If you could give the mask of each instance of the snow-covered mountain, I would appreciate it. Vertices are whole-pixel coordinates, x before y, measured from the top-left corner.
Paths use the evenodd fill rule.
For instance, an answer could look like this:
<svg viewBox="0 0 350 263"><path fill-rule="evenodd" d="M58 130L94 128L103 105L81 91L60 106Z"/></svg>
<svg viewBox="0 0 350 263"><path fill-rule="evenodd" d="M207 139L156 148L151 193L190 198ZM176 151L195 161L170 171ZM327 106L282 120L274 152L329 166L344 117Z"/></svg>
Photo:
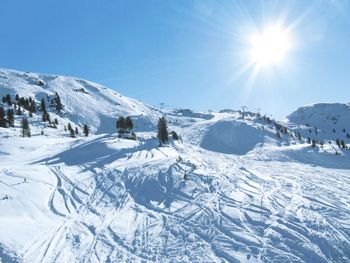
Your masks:
<svg viewBox="0 0 350 263"><path fill-rule="evenodd" d="M160 110L123 96L114 91L97 84L71 77L43 75L2 69L0 73L0 96L10 94L13 99L16 95L34 98L38 105L43 97L49 106L53 96L58 93L64 106L61 113L49 108L51 119L58 118L56 129L41 120L42 112L36 111L31 118L26 110L23 114L28 117L32 134L32 138L21 138L19 126L22 115L15 115L15 127L0 128L0 261L5 262L349 262L350 254L350 152L331 144L312 146L304 141L307 132L300 141L294 131L309 132L306 127L317 126L318 131L327 131L327 140L333 131L323 119L337 117L338 129L348 129L346 108L333 109L321 116L317 105L297 110L285 122L277 123L255 114L234 111L210 112L194 112L190 110ZM168 121L170 131L176 131L181 138L160 147L156 135L156 123L163 114ZM130 116L135 123L136 140L119 138L114 124L120 115ZM63 127L69 123L80 128L87 123L91 128L91 133L87 138L80 133L72 139ZM283 124L291 129L277 133L276 128ZM4 102L4 109L11 108Z"/></svg>
<svg viewBox="0 0 350 263"><path fill-rule="evenodd" d="M342 139L349 143L350 143L350 104L332 103L319 103L301 107L287 117L286 122L288 126L300 131L305 137L309 136L318 140L331 140Z"/></svg>
<svg viewBox="0 0 350 263"><path fill-rule="evenodd" d="M27 73L12 70L0 69L0 95L10 94L14 98L16 94L25 97L31 97L39 102L43 97L50 106L50 101L53 96L58 93L64 106L62 114L56 117L68 120L78 125L88 124L92 131L96 133L110 133L115 131L115 118L118 116L132 116L136 125L139 130L154 130L156 121L159 114L155 109L137 100L125 97L113 90L107 88L95 83L72 77L47 75L43 74Z"/></svg>

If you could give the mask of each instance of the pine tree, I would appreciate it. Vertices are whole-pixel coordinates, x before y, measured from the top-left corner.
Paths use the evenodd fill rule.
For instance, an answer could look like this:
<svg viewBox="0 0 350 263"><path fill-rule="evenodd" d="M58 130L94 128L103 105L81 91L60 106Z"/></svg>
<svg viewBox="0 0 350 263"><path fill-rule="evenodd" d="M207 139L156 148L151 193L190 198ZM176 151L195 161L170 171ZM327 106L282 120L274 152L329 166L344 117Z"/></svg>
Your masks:
<svg viewBox="0 0 350 263"><path fill-rule="evenodd" d="M70 135L73 139L75 136L75 132L72 128L70 131Z"/></svg>
<svg viewBox="0 0 350 263"><path fill-rule="evenodd" d="M46 111L46 106L44 98L42 98L40 106L41 110L42 111Z"/></svg>
<svg viewBox="0 0 350 263"><path fill-rule="evenodd" d="M169 138L168 137L167 122L165 118L166 117L160 117L158 121L158 132L157 136L159 139L160 145L167 142Z"/></svg>
<svg viewBox="0 0 350 263"><path fill-rule="evenodd" d="M69 122L67 126L68 131L69 131L73 130L71 124Z"/></svg>
<svg viewBox="0 0 350 263"><path fill-rule="evenodd" d="M58 125L58 121L56 117L54 120L54 122L57 126Z"/></svg>
<svg viewBox="0 0 350 263"><path fill-rule="evenodd" d="M119 118L116 123L116 127L120 137L122 135L125 133L126 125L126 119L123 116L119 117Z"/></svg>
<svg viewBox="0 0 350 263"><path fill-rule="evenodd" d="M15 100L18 101L19 101L19 95L17 93L15 96Z"/></svg>
<svg viewBox="0 0 350 263"><path fill-rule="evenodd" d="M28 121L26 117L23 117L21 123L21 129L22 137L31 137L31 134L29 125Z"/></svg>
<svg viewBox="0 0 350 263"><path fill-rule="evenodd" d="M299 131L297 134L297 136L299 141L301 141L301 135Z"/></svg>
<svg viewBox="0 0 350 263"><path fill-rule="evenodd" d="M338 139L336 139L336 144L339 148L340 146L340 140Z"/></svg>
<svg viewBox="0 0 350 263"><path fill-rule="evenodd" d="M179 138L179 137L175 131L172 131L171 133L172 137L174 140L178 140Z"/></svg>
<svg viewBox="0 0 350 263"><path fill-rule="evenodd" d="M125 128L127 128L129 132L133 129L134 125L130 117L128 117L130 116L126 117L125 122Z"/></svg>
<svg viewBox="0 0 350 263"><path fill-rule="evenodd" d="M78 129L79 128L75 127L75 134L78 135L79 134Z"/></svg>
<svg viewBox="0 0 350 263"><path fill-rule="evenodd" d="M7 123L5 117L5 112L3 107L0 107L0 127L6 128L7 127Z"/></svg>
<svg viewBox="0 0 350 263"><path fill-rule="evenodd" d="M7 94L5 98L6 99L6 103L10 106L12 106L12 103L10 94Z"/></svg>
<svg viewBox="0 0 350 263"><path fill-rule="evenodd" d="M43 111L42 117L42 121L51 123L51 121L49 113L45 110L46 111Z"/></svg>
<svg viewBox="0 0 350 263"><path fill-rule="evenodd" d="M345 149L346 147L344 140L342 139L340 143L341 144L341 148Z"/></svg>
<svg viewBox="0 0 350 263"><path fill-rule="evenodd" d="M7 110L7 118L9 125L9 126L14 127L14 112L12 108L11 108Z"/></svg>
<svg viewBox="0 0 350 263"><path fill-rule="evenodd" d="M315 148L316 144L316 140L314 139L312 139L312 148Z"/></svg>
<svg viewBox="0 0 350 263"><path fill-rule="evenodd" d="M55 95L54 101L55 103L55 108L57 112L60 112L61 111L63 107L59 96L57 92Z"/></svg>
<svg viewBox="0 0 350 263"><path fill-rule="evenodd" d="M309 136L307 139L307 143L310 144L311 144L311 138Z"/></svg>
<svg viewBox="0 0 350 263"><path fill-rule="evenodd" d="M89 129L87 125L85 124L83 127L83 132L86 137L89 135Z"/></svg>

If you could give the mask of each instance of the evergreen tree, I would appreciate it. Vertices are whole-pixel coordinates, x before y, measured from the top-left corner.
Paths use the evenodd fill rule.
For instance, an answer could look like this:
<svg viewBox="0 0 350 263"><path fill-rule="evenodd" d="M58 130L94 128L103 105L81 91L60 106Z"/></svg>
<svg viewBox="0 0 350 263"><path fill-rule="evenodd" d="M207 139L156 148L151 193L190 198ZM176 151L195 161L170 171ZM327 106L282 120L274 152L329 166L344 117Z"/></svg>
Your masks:
<svg viewBox="0 0 350 263"><path fill-rule="evenodd" d="M87 125L85 124L83 127L83 132L86 137L89 135L89 129Z"/></svg>
<svg viewBox="0 0 350 263"><path fill-rule="evenodd" d="M84 123L83 132L86 137L89 135L89 127L85 124Z"/></svg>
<svg viewBox="0 0 350 263"><path fill-rule="evenodd" d="M14 112L12 108L11 108L7 110L7 118L9 125L9 126L14 127Z"/></svg>
<svg viewBox="0 0 350 263"><path fill-rule="evenodd" d="M126 117L125 122L125 128L127 128L129 132L133 129L134 125L130 117L128 117L130 116Z"/></svg>
<svg viewBox="0 0 350 263"><path fill-rule="evenodd" d="M71 124L69 122L67 126L68 131L72 131L73 130Z"/></svg>
<svg viewBox="0 0 350 263"><path fill-rule="evenodd" d="M158 121L158 132L157 136L159 139L160 145L167 142L169 138L168 137L167 122L165 118L166 117L160 117Z"/></svg>
<svg viewBox="0 0 350 263"><path fill-rule="evenodd" d="M75 136L75 132L72 128L70 131L70 135L73 139Z"/></svg>
<svg viewBox="0 0 350 263"><path fill-rule="evenodd" d="M315 148L316 144L316 140L314 138L312 141L312 148Z"/></svg>
<svg viewBox="0 0 350 263"><path fill-rule="evenodd" d="M336 144L339 148L340 146L340 140L338 139L336 139Z"/></svg>
<svg viewBox="0 0 350 263"><path fill-rule="evenodd" d="M40 106L41 110L42 111L46 111L46 106L44 98L42 98Z"/></svg>
<svg viewBox="0 0 350 263"><path fill-rule="evenodd" d="M307 143L310 144L311 142L311 138L309 136L307 139Z"/></svg>
<svg viewBox="0 0 350 263"><path fill-rule="evenodd" d="M51 121L49 113L45 110L46 111L43 111L42 117L42 121L51 123Z"/></svg>
<svg viewBox="0 0 350 263"><path fill-rule="evenodd" d="M57 112L60 112L61 111L63 107L61 102L60 97L58 94L59 93L55 93L54 104L55 102L55 108Z"/></svg>
<svg viewBox="0 0 350 263"><path fill-rule="evenodd" d="M19 101L19 95L17 93L15 96L15 100L18 101Z"/></svg>
<svg viewBox="0 0 350 263"><path fill-rule="evenodd" d="M118 131L119 135L120 136L124 134L126 129L126 119L122 116L120 116L116 123L116 127Z"/></svg>
<svg viewBox="0 0 350 263"><path fill-rule="evenodd" d="M75 134L78 135L79 134L78 129L79 128L75 127Z"/></svg>
<svg viewBox="0 0 350 263"><path fill-rule="evenodd" d="M7 127L7 123L5 117L5 112L3 107L0 107L0 127L6 128Z"/></svg>
<svg viewBox="0 0 350 263"><path fill-rule="evenodd" d="M58 121L56 117L54 120L54 122L57 126L58 125Z"/></svg>
<svg viewBox="0 0 350 263"><path fill-rule="evenodd" d="M179 138L179 137L175 131L172 131L171 133L172 137L174 140L178 140Z"/></svg>
<svg viewBox="0 0 350 263"><path fill-rule="evenodd" d="M7 94L6 97L6 103L10 106L12 106L12 103L10 94Z"/></svg>
<svg viewBox="0 0 350 263"><path fill-rule="evenodd" d="M31 137L31 134L29 125L28 121L26 117L23 117L21 123L21 129L22 137Z"/></svg>
<svg viewBox="0 0 350 263"><path fill-rule="evenodd" d="M300 142L301 140L301 135L299 131L297 134L297 137Z"/></svg>
<svg viewBox="0 0 350 263"><path fill-rule="evenodd" d="M346 147L344 140L342 139L340 143L341 144L341 148L345 149Z"/></svg>

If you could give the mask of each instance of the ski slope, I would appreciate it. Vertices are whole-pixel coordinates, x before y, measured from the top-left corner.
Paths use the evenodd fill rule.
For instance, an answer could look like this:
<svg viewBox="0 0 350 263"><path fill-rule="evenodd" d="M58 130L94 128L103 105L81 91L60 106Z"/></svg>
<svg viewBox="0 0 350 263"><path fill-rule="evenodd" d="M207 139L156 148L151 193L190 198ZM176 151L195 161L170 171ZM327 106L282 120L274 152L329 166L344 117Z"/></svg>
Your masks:
<svg viewBox="0 0 350 263"><path fill-rule="evenodd" d="M342 154L336 155L334 146L314 147L285 135L278 139L273 126L253 117L242 119L238 113L191 113L187 111L162 111L125 97L122 110L110 113L107 108L90 108L114 124L75 110L72 102L60 95L65 108L59 123L95 123L93 134L86 137L69 138L60 125L57 129L47 128L37 119L30 138L20 138L18 127L5 129L0 127L0 259L4 262L349 262L350 254L350 152L344 149L336 149ZM142 119L146 124L136 130L137 141L118 138L114 126L117 115L126 113ZM163 114L167 116L170 130L176 130L183 140L171 140L167 145L159 147L154 126L157 118ZM40 100L36 84L31 91L22 85L24 73L2 70L3 74L17 83L17 91L2 80L1 88L7 92L26 91ZM102 94L115 92L101 86L87 102L82 94L79 100L81 107L88 109L93 101L103 100ZM60 77L64 80L59 93L72 96L75 92L66 82L80 83L76 78ZM45 92L54 92L55 84L50 84ZM41 79L49 83L47 75ZM25 73L37 77L41 74ZM39 134L45 128L45 136ZM118 96L110 98L118 101Z"/></svg>

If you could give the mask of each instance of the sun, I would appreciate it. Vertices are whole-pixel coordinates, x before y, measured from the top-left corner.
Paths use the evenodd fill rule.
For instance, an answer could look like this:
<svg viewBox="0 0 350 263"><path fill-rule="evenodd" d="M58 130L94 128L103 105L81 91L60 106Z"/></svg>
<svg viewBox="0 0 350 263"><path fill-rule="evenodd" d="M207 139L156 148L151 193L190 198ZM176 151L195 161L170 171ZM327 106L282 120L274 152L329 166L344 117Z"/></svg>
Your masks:
<svg viewBox="0 0 350 263"><path fill-rule="evenodd" d="M277 26L270 26L260 33L253 36L250 43L251 47L251 58L254 64L256 64L259 68L271 65L280 63L284 58L292 46L289 34L287 30Z"/></svg>

